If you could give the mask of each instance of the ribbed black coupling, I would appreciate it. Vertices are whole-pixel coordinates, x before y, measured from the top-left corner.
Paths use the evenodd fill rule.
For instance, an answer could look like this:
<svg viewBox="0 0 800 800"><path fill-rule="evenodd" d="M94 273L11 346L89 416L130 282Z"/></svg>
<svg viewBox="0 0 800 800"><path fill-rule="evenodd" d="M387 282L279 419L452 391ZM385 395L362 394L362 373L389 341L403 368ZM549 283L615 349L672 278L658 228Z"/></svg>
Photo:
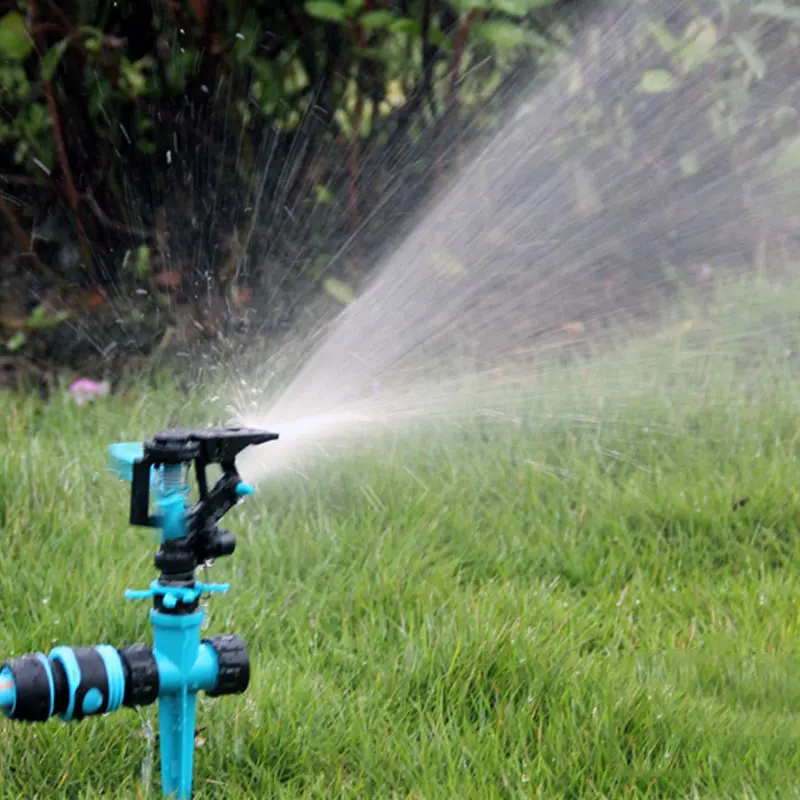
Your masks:
<svg viewBox="0 0 800 800"><path fill-rule="evenodd" d="M152 648L144 644L134 644L118 648L118 652L122 661L125 674L125 694L123 702L126 707L140 707L149 705L157 701L160 685L158 667Z"/></svg>
<svg viewBox="0 0 800 800"><path fill-rule="evenodd" d="M249 658L246 646L242 639L234 634L223 634L202 640L213 648L217 656L219 668L217 683L213 690L206 692L211 697L242 693L246 690L249 684L250 672Z"/></svg>

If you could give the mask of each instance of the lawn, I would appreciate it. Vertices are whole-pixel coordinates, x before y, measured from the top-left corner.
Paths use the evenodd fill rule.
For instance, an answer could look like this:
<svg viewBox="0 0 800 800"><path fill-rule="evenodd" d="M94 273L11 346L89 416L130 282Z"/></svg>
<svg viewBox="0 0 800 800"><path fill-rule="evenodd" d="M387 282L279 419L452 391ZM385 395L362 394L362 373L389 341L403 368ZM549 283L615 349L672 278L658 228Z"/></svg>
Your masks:
<svg viewBox="0 0 800 800"><path fill-rule="evenodd" d="M233 582L231 593L210 600L210 632L236 631L249 644L254 674L246 695L199 701L195 785L198 798L403 797L428 798L684 796L761 798L800 795L800 671L795 668L800 582L797 525L800 503L798 404L796 294L791 300L763 297L760 318L750 303L746 325L732 312L717 322L718 349L701 344L638 345L638 357L596 370L582 403L598 400L603 373L614 387L612 402L580 418L532 413L510 421L475 418L471 426L386 439L302 478L286 476L269 483L226 519L239 540L235 556L215 566L210 577ZM109 442L140 438L179 418L182 425L201 423L217 413L166 385L81 407L0 395L5 427L0 433L0 651L5 657L64 644L149 642L147 603L124 600L125 588L143 588L152 580L152 537L127 525L128 488L104 471ZM72 724L0 723L1 797L158 797L155 707ZM635 376L633 364L645 364L659 380Z"/></svg>

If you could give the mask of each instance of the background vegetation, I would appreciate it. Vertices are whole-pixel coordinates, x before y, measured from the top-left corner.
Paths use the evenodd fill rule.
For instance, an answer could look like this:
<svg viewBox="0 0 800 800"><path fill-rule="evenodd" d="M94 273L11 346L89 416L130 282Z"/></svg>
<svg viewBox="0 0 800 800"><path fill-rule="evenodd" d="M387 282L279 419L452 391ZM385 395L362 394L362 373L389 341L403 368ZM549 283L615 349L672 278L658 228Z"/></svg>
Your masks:
<svg viewBox="0 0 800 800"><path fill-rule="evenodd" d="M2 218L19 252L17 281L3 291L7 306L0 317L8 351L30 348L31 333L70 315L97 316L114 306L106 325L123 309L126 321L140 325L133 347L145 350L157 341L176 306L191 305L191 322L182 331L214 333L232 307L257 306L275 328L290 322L292 296L316 280L333 254L358 232L363 254L387 225L369 235L369 211L392 193L403 207L413 201L397 184L423 197L446 169L452 145L467 121L486 126L499 121L493 106L521 59L532 65L544 54L553 17L542 12L543 0L457 3L312 0L308 3L126 2L2 3L0 41ZM352 281L359 278L365 262L353 255L342 269ZM273 287L280 282L287 296L275 303Z"/></svg>
<svg viewBox="0 0 800 800"><path fill-rule="evenodd" d="M53 364L115 376L133 357L157 357L176 345L278 334L296 323L301 309L319 292L333 306L348 303L379 254L411 224L475 145L502 125L523 84L556 63L566 92L579 97L536 175L520 175L518 192L553 177L552 207L575 224L597 223L597 240L575 237L576 258L583 250L648 278L666 262L680 267L702 252L755 264L784 259L796 246L792 217L800 152L795 54L799 43L797 9L779 0L684 3L523 0L460 0L450 3L368 0L238 3L197 0L149 4L104 0L0 2L0 217L5 255L0 266L0 382L24 373L45 377ZM654 203L663 215L663 237L630 225L636 197L621 203L625 189L647 183L664 188ZM666 104L681 111L672 130L654 129L650 122ZM616 25L623 14L636 25Z"/></svg>

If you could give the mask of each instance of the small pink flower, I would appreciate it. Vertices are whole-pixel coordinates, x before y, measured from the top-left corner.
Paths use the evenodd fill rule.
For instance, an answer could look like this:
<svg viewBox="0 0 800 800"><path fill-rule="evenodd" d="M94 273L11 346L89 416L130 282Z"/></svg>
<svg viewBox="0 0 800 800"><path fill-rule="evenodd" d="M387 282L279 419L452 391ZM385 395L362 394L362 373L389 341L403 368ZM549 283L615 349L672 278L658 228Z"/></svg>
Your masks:
<svg viewBox="0 0 800 800"><path fill-rule="evenodd" d="M110 384L108 381L96 382L90 379L85 378L81 378L72 383L67 391L67 395L73 398L77 405L81 405L88 401L92 400L96 397L104 397L108 395L110 391Z"/></svg>

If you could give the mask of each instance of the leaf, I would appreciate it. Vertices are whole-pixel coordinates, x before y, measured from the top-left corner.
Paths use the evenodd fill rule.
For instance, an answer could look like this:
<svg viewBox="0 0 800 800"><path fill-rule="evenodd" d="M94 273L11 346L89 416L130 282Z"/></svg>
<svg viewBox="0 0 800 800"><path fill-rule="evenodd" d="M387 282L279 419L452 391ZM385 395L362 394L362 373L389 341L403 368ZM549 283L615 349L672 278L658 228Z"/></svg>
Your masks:
<svg viewBox="0 0 800 800"><path fill-rule="evenodd" d="M751 13L785 20L800 20L800 8L790 7L786 6L781 0L768 0L765 2L757 3L752 9Z"/></svg>
<svg viewBox="0 0 800 800"><path fill-rule="evenodd" d="M493 0L489 4L492 10L507 14L511 16L522 17L533 11L553 4L553 0Z"/></svg>
<svg viewBox="0 0 800 800"><path fill-rule="evenodd" d="M32 326L37 329L52 328L56 327L73 316L70 311L62 310L50 315L39 321L36 325Z"/></svg>
<svg viewBox="0 0 800 800"><path fill-rule="evenodd" d="M718 40L716 27L711 20L704 19L702 20L694 20L687 27L685 38L690 39L681 49L678 56L682 69L686 72L692 71L706 62L716 47Z"/></svg>
<svg viewBox="0 0 800 800"><path fill-rule="evenodd" d="M396 18L389 26L389 31L393 33L403 34L407 34L412 36L421 37L421 24L416 20L408 18ZM433 36L431 40L434 44L438 43L433 41Z"/></svg>
<svg viewBox="0 0 800 800"><path fill-rule="evenodd" d="M141 244L136 250L136 258L135 271L138 278L142 279L148 277L150 273L150 248L145 244Z"/></svg>
<svg viewBox="0 0 800 800"><path fill-rule="evenodd" d="M402 85L399 80L393 80L388 82L385 96L390 105L394 107L401 107L406 101L406 96Z"/></svg>
<svg viewBox="0 0 800 800"><path fill-rule="evenodd" d="M766 75L766 64L753 43L746 37L735 33L732 38L745 59L749 68L759 81Z"/></svg>
<svg viewBox="0 0 800 800"><path fill-rule="evenodd" d="M367 12L358 18L358 23L363 27L368 29L379 28L389 28L395 20L394 15L387 11L379 10Z"/></svg>
<svg viewBox="0 0 800 800"><path fill-rule="evenodd" d="M453 0L450 4L457 12L465 13L476 10L490 10L492 4L486 0Z"/></svg>
<svg viewBox="0 0 800 800"><path fill-rule="evenodd" d="M146 79L143 73L139 62L133 63L122 57L119 67L121 75L125 80L131 95L135 97L140 95L146 89Z"/></svg>
<svg viewBox="0 0 800 800"><path fill-rule="evenodd" d="M26 339L25 333L21 331L18 331L13 334L7 342L6 345L7 350L11 352L15 352L22 348L25 343Z"/></svg>
<svg viewBox="0 0 800 800"><path fill-rule="evenodd" d="M311 16L320 19L332 22L343 22L347 20L347 12L344 6L333 0L309 0L305 4L305 10Z"/></svg>
<svg viewBox="0 0 800 800"><path fill-rule="evenodd" d="M44 321L46 317L46 311L45 306L40 304L34 308L30 315L29 320L29 324L34 327Z"/></svg>
<svg viewBox="0 0 800 800"><path fill-rule="evenodd" d="M677 87L677 82L669 71L662 69L654 69L644 73L637 89L640 93L649 94L656 94L671 91Z"/></svg>
<svg viewBox="0 0 800 800"><path fill-rule="evenodd" d="M324 289L329 295L344 305L348 305L353 303L355 299L353 291L347 284L335 278L329 278L324 281Z"/></svg>
<svg viewBox="0 0 800 800"><path fill-rule="evenodd" d="M679 162L682 174L688 178L697 174L699 170L699 161L696 153L687 153L681 158Z"/></svg>
<svg viewBox="0 0 800 800"><path fill-rule="evenodd" d="M101 50L106 39L102 36L88 35L84 40L84 46L88 52L96 53Z"/></svg>
<svg viewBox="0 0 800 800"><path fill-rule="evenodd" d="M64 38L48 50L41 62L40 71L41 78L43 82L48 83L51 81L64 54L69 44L69 40Z"/></svg>
<svg viewBox="0 0 800 800"><path fill-rule="evenodd" d="M90 49L98 49L104 42L118 49L125 46L125 41L112 35L106 36L102 29L87 25L81 25L78 30L79 34L84 38L84 44L89 48L89 42L98 42L92 45Z"/></svg>
<svg viewBox="0 0 800 800"><path fill-rule="evenodd" d="M795 136L787 141L776 161L776 165L780 171L790 171L800 169L800 136Z"/></svg>
<svg viewBox="0 0 800 800"><path fill-rule="evenodd" d="M655 23L650 26L650 32L656 41L665 53L670 53L675 51L679 46L679 41L669 30L663 23Z"/></svg>
<svg viewBox="0 0 800 800"><path fill-rule="evenodd" d="M466 268L462 261L456 256L448 250L441 248L437 248L432 251L432 260L437 272L446 277L457 277L466 273Z"/></svg>
<svg viewBox="0 0 800 800"><path fill-rule="evenodd" d="M314 188L316 200L317 203L324 204L333 204L334 198L331 192L325 185L319 184L315 184Z"/></svg>
<svg viewBox="0 0 800 800"><path fill-rule="evenodd" d="M12 61L24 61L33 49L33 43L26 26L25 21L20 13L13 11L6 14L0 21L0 56Z"/></svg>
<svg viewBox="0 0 800 800"><path fill-rule="evenodd" d="M526 31L519 25L511 22L498 20L473 24L473 33L498 48L511 48L523 45L530 41Z"/></svg>
<svg viewBox="0 0 800 800"><path fill-rule="evenodd" d="M355 14L360 11L364 4L364 0L345 0L344 4L347 15L350 16Z"/></svg>

